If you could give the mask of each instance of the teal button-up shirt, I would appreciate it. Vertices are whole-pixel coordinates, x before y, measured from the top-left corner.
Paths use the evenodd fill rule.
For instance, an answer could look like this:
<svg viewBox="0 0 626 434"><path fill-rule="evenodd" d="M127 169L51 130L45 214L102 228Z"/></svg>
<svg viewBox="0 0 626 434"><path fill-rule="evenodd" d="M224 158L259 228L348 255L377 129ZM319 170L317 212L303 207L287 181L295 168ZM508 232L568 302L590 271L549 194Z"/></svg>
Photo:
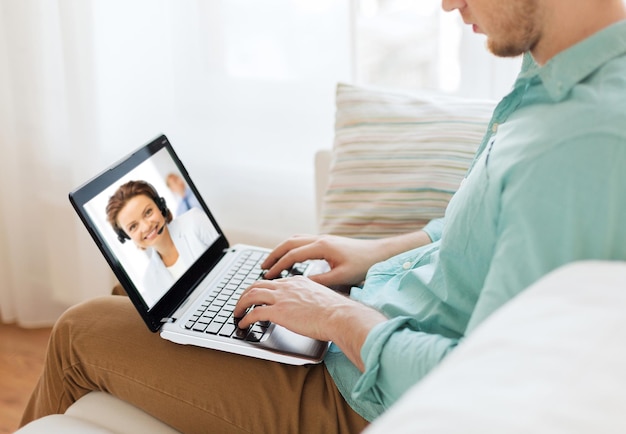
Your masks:
<svg viewBox="0 0 626 434"><path fill-rule="evenodd" d="M607 28L556 56L541 68L527 55L513 89L498 105L467 176L447 208L444 223L433 221L425 229L435 242L427 246L410 251L373 266L369 271L363 288L353 288L350 296L382 311L390 319L371 330L361 351L366 371L361 374L337 348L333 347L324 362L343 395L355 410L368 420L373 420L430 371L466 336L488 316L546 273L569 262L588 259L626 260L626 21Z"/></svg>

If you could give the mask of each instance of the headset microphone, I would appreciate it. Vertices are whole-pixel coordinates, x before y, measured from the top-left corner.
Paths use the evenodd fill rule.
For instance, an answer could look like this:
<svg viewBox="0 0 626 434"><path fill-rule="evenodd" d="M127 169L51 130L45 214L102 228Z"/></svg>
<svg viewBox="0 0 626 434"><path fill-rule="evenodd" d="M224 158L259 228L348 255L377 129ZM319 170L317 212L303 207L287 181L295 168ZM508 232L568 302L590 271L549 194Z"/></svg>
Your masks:
<svg viewBox="0 0 626 434"><path fill-rule="evenodd" d="M162 234L165 228L166 224L165 222L162 227L157 231L157 234L160 235Z"/></svg>

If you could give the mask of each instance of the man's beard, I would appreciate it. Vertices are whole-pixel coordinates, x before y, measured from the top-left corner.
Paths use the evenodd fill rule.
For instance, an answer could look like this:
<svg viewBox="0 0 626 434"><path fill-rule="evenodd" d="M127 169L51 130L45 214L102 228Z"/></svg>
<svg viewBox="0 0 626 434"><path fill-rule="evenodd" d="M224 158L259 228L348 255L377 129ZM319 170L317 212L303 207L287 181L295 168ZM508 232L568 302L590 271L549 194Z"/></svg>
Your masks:
<svg viewBox="0 0 626 434"><path fill-rule="evenodd" d="M509 19L501 23L501 30L502 37L497 39L493 37L487 39L487 47L494 55L502 57L515 57L531 50L535 47L539 39L540 34L539 30L539 9L537 0L517 0L511 3L510 9L505 15ZM511 24L510 20L517 20Z"/></svg>

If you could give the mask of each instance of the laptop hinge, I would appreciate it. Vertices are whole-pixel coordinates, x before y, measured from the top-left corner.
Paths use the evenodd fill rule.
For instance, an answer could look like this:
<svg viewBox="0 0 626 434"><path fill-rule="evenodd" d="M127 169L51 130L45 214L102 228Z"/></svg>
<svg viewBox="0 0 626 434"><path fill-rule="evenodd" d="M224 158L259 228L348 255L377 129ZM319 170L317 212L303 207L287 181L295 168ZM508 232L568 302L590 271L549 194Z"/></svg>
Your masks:
<svg viewBox="0 0 626 434"><path fill-rule="evenodd" d="M163 318L159 321L163 324L166 323L171 323L175 322L175 318L167 317Z"/></svg>

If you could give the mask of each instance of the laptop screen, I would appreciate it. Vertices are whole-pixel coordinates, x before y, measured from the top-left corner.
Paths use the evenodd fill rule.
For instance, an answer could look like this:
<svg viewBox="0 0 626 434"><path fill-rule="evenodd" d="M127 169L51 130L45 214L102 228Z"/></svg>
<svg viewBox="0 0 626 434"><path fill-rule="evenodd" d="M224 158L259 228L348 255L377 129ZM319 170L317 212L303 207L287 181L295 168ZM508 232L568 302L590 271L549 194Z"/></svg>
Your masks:
<svg viewBox="0 0 626 434"><path fill-rule="evenodd" d="M166 137L160 136L103 172L70 194L71 202L111 266L118 279L140 311L151 314L150 323L159 322L177 302L179 298L190 292L196 281L206 274L206 267L193 266L207 255L218 256L227 244L217 224L210 213Z"/></svg>

